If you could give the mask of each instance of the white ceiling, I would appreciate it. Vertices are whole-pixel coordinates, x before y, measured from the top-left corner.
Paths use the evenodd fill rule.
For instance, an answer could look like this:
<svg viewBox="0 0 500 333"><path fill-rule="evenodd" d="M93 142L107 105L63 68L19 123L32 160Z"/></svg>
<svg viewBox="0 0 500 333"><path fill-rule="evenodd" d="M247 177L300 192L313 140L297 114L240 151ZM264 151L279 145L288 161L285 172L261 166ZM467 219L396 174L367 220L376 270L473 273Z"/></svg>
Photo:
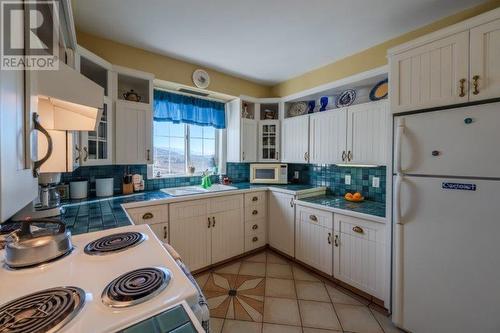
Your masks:
<svg viewBox="0 0 500 333"><path fill-rule="evenodd" d="M248 1L238 0L75 0L74 5L76 24L81 30L126 44L191 62L260 83L273 84L286 80L350 55L439 19L483 2L482 0L252 0Z"/></svg>

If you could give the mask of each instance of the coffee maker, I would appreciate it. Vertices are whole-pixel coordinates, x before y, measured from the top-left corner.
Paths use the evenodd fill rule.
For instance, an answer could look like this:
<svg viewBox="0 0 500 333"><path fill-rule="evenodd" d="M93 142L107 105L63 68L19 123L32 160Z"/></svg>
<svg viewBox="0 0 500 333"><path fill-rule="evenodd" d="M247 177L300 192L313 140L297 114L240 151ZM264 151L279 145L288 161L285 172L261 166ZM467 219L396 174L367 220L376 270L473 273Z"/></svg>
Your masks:
<svg viewBox="0 0 500 333"><path fill-rule="evenodd" d="M61 204L60 195L57 189L57 185L60 181L61 173L40 173L38 177L39 189L37 198L31 203L11 218L15 221L22 221L30 219L38 219L51 217L55 217L61 215Z"/></svg>

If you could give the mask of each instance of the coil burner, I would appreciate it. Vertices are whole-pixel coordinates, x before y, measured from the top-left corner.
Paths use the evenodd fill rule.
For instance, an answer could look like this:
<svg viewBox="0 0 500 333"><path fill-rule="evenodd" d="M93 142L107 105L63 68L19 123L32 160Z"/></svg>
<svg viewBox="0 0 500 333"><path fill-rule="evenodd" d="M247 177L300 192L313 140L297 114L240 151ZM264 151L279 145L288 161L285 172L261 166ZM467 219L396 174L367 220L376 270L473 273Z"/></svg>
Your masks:
<svg viewBox="0 0 500 333"><path fill-rule="evenodd" d="M102 294L102 299L103 303L109 306L118 308L131 306L142 303L156 296L167 287L171 279L171 273L168 269L153 267L148 267L135 270L124 274L112 281L104 290Z"/></svg>
<svg viewBox="0 0 500 333"><path fill-rule="evenodd" d="M144 234L137 232L126 232L122 233L118 233L105 236L89 243L85 247L84 252L89 255L103 255L111 253L123 251L139 244L146 239Z"/></svg>
<svg viewBox="0 0 500 333"><path fill-rule="evenodd" d="M80 312L84 304L85 298L85 293L82 289L75 287L58 287L44 290L18 298L0 307L0 332L32 333L39 332L53 333L58 331Z"/></svg>

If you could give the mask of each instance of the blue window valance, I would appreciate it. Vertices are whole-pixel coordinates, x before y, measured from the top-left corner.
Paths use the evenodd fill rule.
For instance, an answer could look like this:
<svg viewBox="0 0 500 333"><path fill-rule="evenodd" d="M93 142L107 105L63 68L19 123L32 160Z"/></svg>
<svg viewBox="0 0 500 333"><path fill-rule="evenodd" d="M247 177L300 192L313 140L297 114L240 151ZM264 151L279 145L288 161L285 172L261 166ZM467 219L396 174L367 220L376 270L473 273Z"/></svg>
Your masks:
<svg viewBox="0 0 500 333"><path fill-rule="evenodd" d="M154 90L154 121L170 121L176 123L183 123L194 124L202 126L211 126L220 129L225 128L225 107L224 103L207 100L184 95L176 94L160 90Z"/></svg>

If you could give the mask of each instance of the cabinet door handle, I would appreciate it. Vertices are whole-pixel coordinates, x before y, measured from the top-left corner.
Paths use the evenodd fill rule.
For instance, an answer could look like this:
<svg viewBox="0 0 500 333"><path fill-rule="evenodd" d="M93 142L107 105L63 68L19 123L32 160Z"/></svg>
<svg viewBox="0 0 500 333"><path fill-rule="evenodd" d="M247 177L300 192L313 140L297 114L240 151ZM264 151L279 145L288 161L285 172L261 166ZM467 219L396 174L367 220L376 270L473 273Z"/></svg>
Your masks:
<svg viewBox="0 0 500 333"><path fill-rule="evenodd" d="M244 162L245 158L245 152L242 152L242 159Z"/></svg>
<svg viewBox="0 0 500 333"><path fill-rule="evenodd" d="M459 97L465 97L466 93L465 92L465 84L467 80L464 78L463 78L459 80L460 86L460 90Z"/></svg>
<svg viewBox="0 0 500 333"><path fill-rule="evenodd" d="M276 160L277 160L281 159L279 157L279 151L276 151Z"/></svg>
<svg viewBox="0 0 500 333"><path fill-rule="evenodd" d="M479 75L474 75L473 78L473 93L474 95L478 95L479 93L479 88L478 90L479 85L479 81L480 77Z"/></svg>
<svg viewBox="0 0 500 333"><path fill-rule="evenodd" d="M257 242L258 240L258 236L257 238L256 236L252 238L252 242Z"/></svg>
<svg viewBox="0 0 500 333"><path fill-rule="evenodd" d="M155 216L150 212L146 212L148 213L144 213L142 217L142 219L146 220L151 219Z"/></svg>
<svg viewBox="0 0 500 333"><path fill-rule="evenodd" d="M85 163L88 159L88 149L86 146L83 148L85 155L83 159L83 160Z"/></svg>
<svg viewBox="0 0 500 333"><path fill-rule="evenodd" d="M149 161L150 161L150 149L147 149L146 152L146 160Z"/></svg>
<svg viewBox="0 0 500 333"><path fill-rule="evenodd" d="M252 213L252 215L257 215L258 213L258 211L257 210L253 210Z"/></svg>
<svg viewBox="0 0 500 333"><path fill-rule="evenodd" d="M40 132L46 137L47 141L47 150L46 154L42 159L34 161L33 170L33 176L38 178L39 174L39 170L44 163L50 158L53 152L53 142L51 137L47 130L41 125L39 121L39 117L37 113L33 113L33 119L34 129Z"/></svg>
<svg viewBox="0 0 500 333"><path fill-rule="evenodd" d="M254 202L258 201L258 197L256 196L255 195L252 199L253 203Z"/></svg>
<svg viewBox="0 0 500 333"><path fill-rule="evenodd" d="M167 238L167 228L165 225L163 228L164 234L163 238L166 240Z"/></svg>
<svg viewBox="0 0 500 333"><path fill-rule="evenodd" d="M290 206L293 207L294 207L293 198L291 198L290 202Z"/></svg>
<svg viewBox="0 0 500 333"><path fill-rule="evenodd" d="M339 247L339 238L338 240L339 236L337 235L335 235L334 239L334 243L335 247Z"/></svg>
<svg viewBox="0 0 500 333"><path fill-rule="evenodd" d="M348 161L351 161L353 157L353 155L351 151L349 150L347 154L347 157Z"/></svg>
<svg viewBox="0 0 500 333"><path fill-rule="evenodd" d="M328 244L331 244L331 234L329 231L328 235L328 239L327 237Z"/></svg>
<svg viewBox="0 0 500 333"><path fill-rule="evenodd" d="M257 230L258 229L258 225L256 224L255 223L252 227L252 230Z"/></svg>
<svg viewBox="0 0 500 333"><path fill-rule="evenodd" d="M210 228L211 224L211 220L209 216L208 218L208 228Z"/></svg>
<svg viewBox="0 0 500 333"><path fill-rule="evenodd" d="M345 161L346 157L346 153L344 149L342 152L342 161Z"/></svg>
<svg viewBox="0 0 500 333"><path fill-rule="evenodd" d="M318 221L317 216L314 215L310 215L309 218L311 221L317 222Z"/></svg>
<svg viewBox="0 0 500 333"><path fill-rule="evenodd" d="M75 149L78 154L75 159L75 162L78 162L81 158L81 148L78 147L78 145L75 145Z"/></svg>
<svg viewBox="0 0 500 333"><path fill-rule="evenodd" d="M364 231L361 227L357 226L354 226L352 229L354 232L362 234L364 233Z"/></svg>
<svg viewBox="0 0 500 333"><path fill-rule="evenodd" d="M212 223L212 227L215 227L216 220L215 217L212 217L213 222Z"/></svg>
<svg viewBox="0 0 500 333"><path fill-rule="evenodd" d="M307 161L308 161L309 154L310 153L306 152L304 154L304 160Z"/></svg>

